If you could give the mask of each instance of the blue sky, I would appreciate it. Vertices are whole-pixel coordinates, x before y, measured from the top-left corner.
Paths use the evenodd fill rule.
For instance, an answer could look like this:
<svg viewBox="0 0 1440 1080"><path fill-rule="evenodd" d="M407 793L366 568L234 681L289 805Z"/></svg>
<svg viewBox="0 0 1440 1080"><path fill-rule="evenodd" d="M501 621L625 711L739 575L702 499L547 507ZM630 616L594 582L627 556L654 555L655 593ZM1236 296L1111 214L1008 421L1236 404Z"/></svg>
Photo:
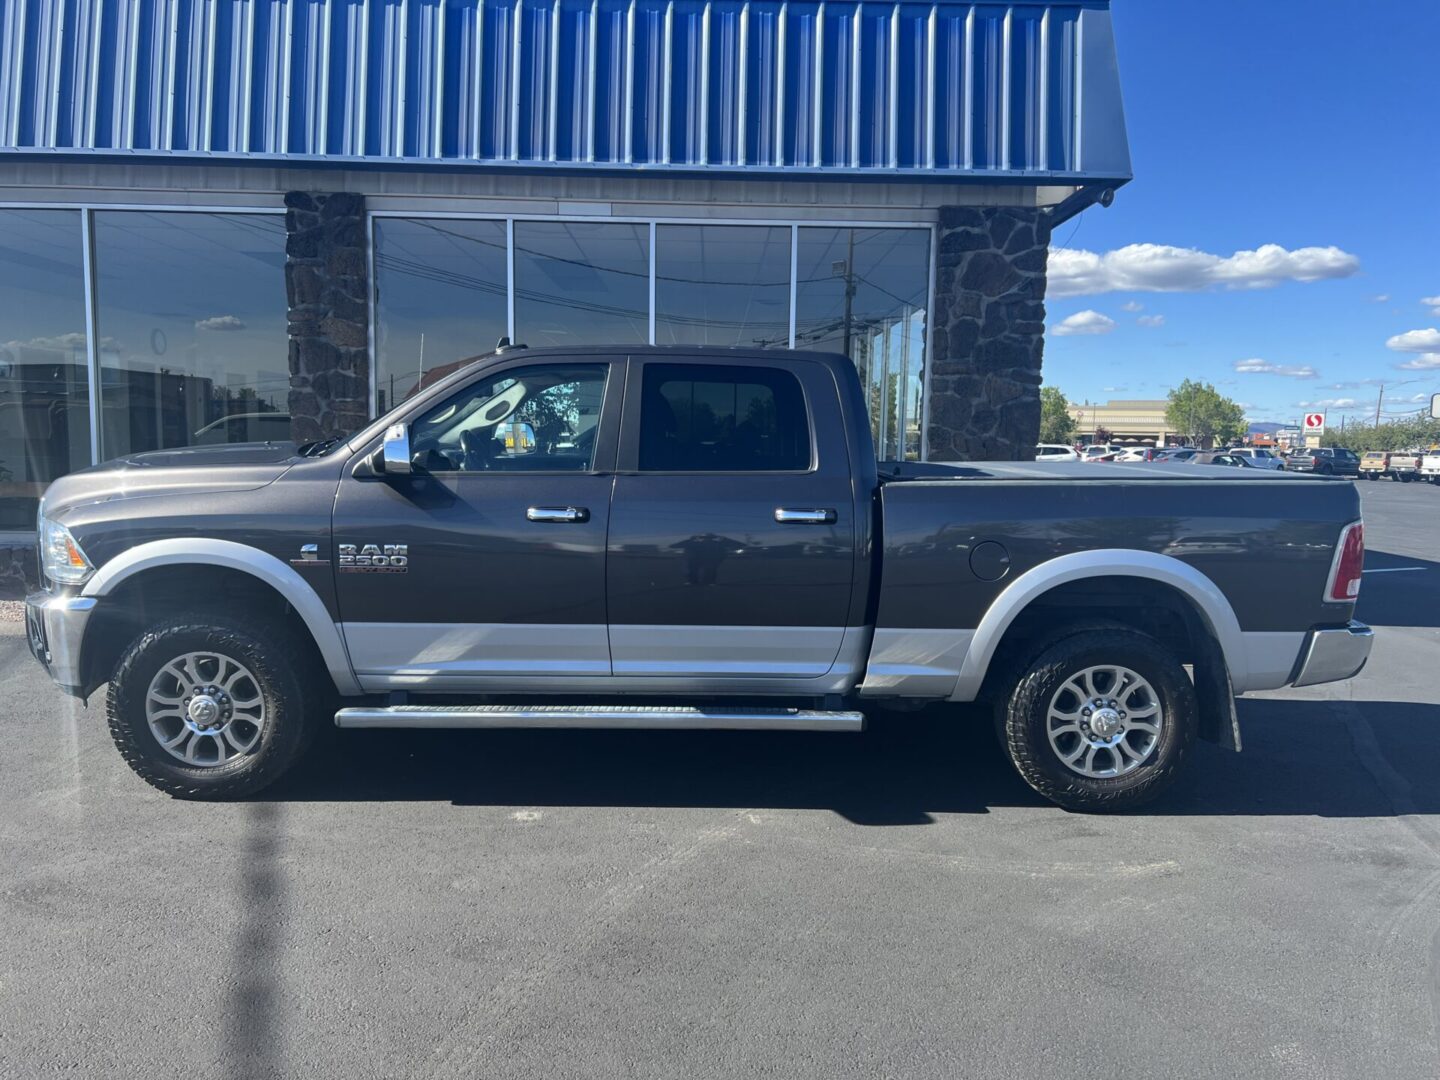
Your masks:
<svg viewBox="0 0 1440 1080"><path fill-rule="evenodd" d="M1440 384L1440 93L1434 49L1440 33L1438 0L1303 0L1114 0L1113 10L1135 179L1119 190L1112 208L1096 207L1058 228L1052 242L1045 381L1061 387L1073 401L1160 397L1185 377L1203 379L1246 406L1252 421L1288 421L1313 408L1337 426L1341 416L1373 416L1383 380L1382 416L1414 412ZM1161 245L1190 251L1167 251L1131 245Z"/></svg>

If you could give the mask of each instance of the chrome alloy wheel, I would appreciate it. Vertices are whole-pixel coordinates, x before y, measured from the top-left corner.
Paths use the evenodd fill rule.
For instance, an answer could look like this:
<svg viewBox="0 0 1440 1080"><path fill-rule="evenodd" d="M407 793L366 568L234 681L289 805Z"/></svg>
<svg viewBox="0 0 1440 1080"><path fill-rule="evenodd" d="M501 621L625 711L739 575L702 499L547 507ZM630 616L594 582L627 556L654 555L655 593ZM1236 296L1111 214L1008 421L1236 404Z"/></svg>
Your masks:
<svg viewBox="0 0 1440 1080"><path fill-rule="evenodd" d="M1163 729L1164 717L1158 695L1147 681L1131 669L1115 665L1099 665L1083 669L1066 679L1048 703L1046 727L1049 743L1061 762L1075 773L1088 778L1109 778L1129 774L1153 755Z"/></svg>
<svg viewBox="0 0 1440 1080"><path fill-rule="evenodd" d="M162 748L185 764L198 767L221 766L257 747L265 722L264 698L254 674L233 658L214 652L190 652L163 665L151 681L145 697L146 717L150 730Z"/></svg>

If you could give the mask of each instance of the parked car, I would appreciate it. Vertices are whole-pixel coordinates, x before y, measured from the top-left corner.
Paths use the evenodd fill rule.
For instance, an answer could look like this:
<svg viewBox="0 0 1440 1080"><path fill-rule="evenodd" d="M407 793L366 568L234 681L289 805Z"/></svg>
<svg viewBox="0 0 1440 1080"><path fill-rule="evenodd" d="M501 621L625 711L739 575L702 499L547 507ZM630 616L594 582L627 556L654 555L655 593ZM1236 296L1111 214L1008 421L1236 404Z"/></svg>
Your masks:
<svg viewBox="0 0 1440 1080"><path fill-rule="evenodd" d="M1440 451L1433 450L1426 452L1421 458L1420 475L1436 484L1440 484Z"/></svg>
<svg viewBox="0 0 1440 1080"><path fill-rule="evenodd" d="M1035 461L1075 461L1080 460L1080 454L1072 447L1061 444L1041 444L1036 447Z"/></svg>
<svg viewBox="0 0 1440 1080"><path fill-rule="evenodd" d="M1231 454L1245 459L1256 467L1275 470L1283 470L1283 460L1278 456L1263 448L1249 447L1230 447L1227 452Z"/></svg>
<svg viewBox="0 0 1440 1080"><path fill-rule="evenodd" d="M1118 456L1118 460L1128 462L1146 462L1153 461L1158 454L1164 451L1153 447L1130 447Z"/></svg>
<svg viewBox="0 0 1440 1080"><path fill-rule="evenodd" d="M1359 456L1352 451L1344 448L1298 449L1285 459L1285 470L1296 472L1313 472L1321 475L1358 476L1359 470Z"/></svg>
<svg viewBox="0 0 1440 1080"><path fill-rule="evenodd" d="M181 799L244 798L287 772L330 716L340 728L612 727L859 731L874 708L980 701L997 717L1012 764L1035 790L1064 807L1099 811L1141 804L1171 784L1197 737L1239 748L1234 694L1347 679L1366 663L1372 632L1352 619L1365 553L1356 488L1243 469L1130 469L1123 499L1073 497L1116 474L1047 463L888 464L880 474L857 370L845 356L795 351L635 347L501 350L425 388L358 433L311 444L196 447L134 455L57 479L40 507L42 590L26 600L29 647L60 688L84 699L106 682L108 727L127 763L150 784ZM497 433L521 423L536 436L510 447ZM1195 556L1186 541L1203 535L1224 539Z"/></svg>
<svg viewBox="0 0 1440 1080"><path fill-rule="evenodd" d="M1088 460L1095 457L1122 453L1125 448L1117 444L1091 444L1084 447L1081 453L1082 458Z"/></svg>
<svg viewBox="0 0 1440 1080"><path fill-rule="evenodd" d="M1172 463L1187 462L1200 451L1192 448L1182 447L1180 448L1169 448L1158 453L1152 460L1159 463Z"/></svg>
<svg viewBox="0 0 1440 1080"><path fill-rule="evenodd" d="M1420 451L1401 451L1390 453L1388 459L1388 471L1392 479L1402 482L1410 482L1420 477L1421 455Z"/></svg>
<svg viewBox="0 0 1440 1080"><path fill-rule="evenodd" d="M1389 475L1389 453L1380 451L1370 451L1362 455L1358 469L1359 476L1372 481Z"/></svg>
<svg viewBox="0 0 1440 1080"><path fill-rule="evenodd" d="M1197 453L1189 459L1188 463L1195 465L1207 465L1259 469L1263 468L1252 459L1228 450L1219 451L1204 451Z"/></svg>

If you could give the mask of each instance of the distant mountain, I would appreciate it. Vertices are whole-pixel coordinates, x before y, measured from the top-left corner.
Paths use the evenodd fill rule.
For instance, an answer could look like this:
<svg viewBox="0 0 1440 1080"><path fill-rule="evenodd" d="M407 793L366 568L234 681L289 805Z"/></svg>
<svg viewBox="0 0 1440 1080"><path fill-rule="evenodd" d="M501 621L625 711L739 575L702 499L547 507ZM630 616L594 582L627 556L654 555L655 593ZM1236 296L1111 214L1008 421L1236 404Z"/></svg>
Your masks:
<svg viewBox="0 0 1440 1080"><path fill-rule="evenodd" d="M1259 434L1273 435L1277 431L1293 425L1288 425L1283 423L1271 422L1251 422L1248 428L1248 434L1252 435Z"/></svg>

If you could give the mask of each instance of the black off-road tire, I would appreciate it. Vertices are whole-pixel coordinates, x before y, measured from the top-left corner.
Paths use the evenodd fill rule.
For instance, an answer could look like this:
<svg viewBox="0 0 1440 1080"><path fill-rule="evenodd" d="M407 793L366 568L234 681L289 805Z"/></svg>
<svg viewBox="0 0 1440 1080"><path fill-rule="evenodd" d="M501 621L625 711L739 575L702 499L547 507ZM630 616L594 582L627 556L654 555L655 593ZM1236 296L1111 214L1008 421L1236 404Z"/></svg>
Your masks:
<svg viewBox="0 0 1440 1080"><path fill-rule="evenodd" d="M301 758L316 733L317 721L306 709L324 697L304 646L284 627L254 617L189 614L170 618L147 629L126 648L110 679L107 694L107 715L111 735L124 760L144 781L176 798L217 801L244 798L274 782ZM163 665L188 652L209 650L225 654L249 668L264 700L265 716L258 743L252 750L224 764L206 767L187 765L163 749L146 720L145 699L152 680Z"/></svg>
<svg viewBox="0 0 1440 1080"><path fill-rule="evenodd" d="M1021 777L1038 793L1065 809L1086 812L1113 812L1136 808L1159 796L1175 781L1192 749L1198 728L1198 705L1194 684L1170 651L1148 635L1126 628L1108 628L1069 635L1050 646L1023 672L1004 706L1004 746ZM1129 773L1111 778L1092 778L1075 773L1060 760L1047 735L1047 716L1051 699L1068 678L1087 667L1109 664L1121 665L1136 672L1156 690L1164 717L1158 742L1146 761Z"/></svg>

